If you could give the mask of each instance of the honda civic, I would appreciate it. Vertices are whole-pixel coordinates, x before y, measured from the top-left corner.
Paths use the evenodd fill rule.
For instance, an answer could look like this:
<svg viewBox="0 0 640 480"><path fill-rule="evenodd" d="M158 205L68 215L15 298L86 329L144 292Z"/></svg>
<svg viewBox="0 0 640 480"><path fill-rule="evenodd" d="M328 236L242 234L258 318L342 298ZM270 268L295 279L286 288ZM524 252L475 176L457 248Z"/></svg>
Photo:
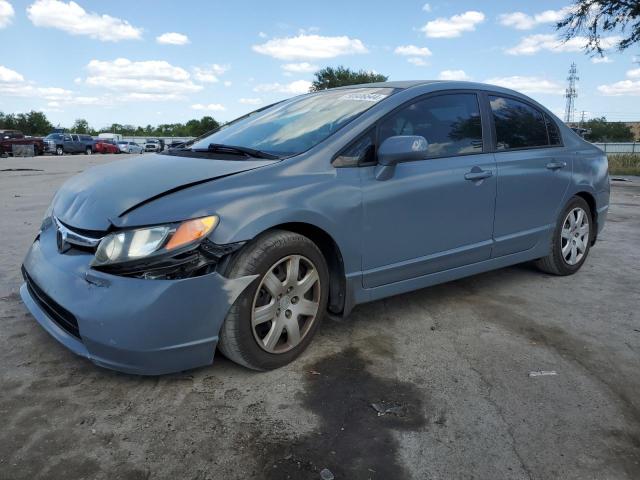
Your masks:
<svg viewBox="0 0 640 480"><path fill-rule="evenodd" d="M324 316L345 317L359 304L523 262L534 261L546 273L563 276L574 274L584 263L607 217L610 189L607 159L604 153L578 136L545 107L515 91L484 84L448 81L417 81L356 85L306 94L261 108L191 142L165 152L96 166L69 179L56 193L23 264L22 300L42 327L72 351L104 367L135 374L162 374L212 364L216 350L243 366L258 370L275 369L292 361L308 347Z"/></svg>

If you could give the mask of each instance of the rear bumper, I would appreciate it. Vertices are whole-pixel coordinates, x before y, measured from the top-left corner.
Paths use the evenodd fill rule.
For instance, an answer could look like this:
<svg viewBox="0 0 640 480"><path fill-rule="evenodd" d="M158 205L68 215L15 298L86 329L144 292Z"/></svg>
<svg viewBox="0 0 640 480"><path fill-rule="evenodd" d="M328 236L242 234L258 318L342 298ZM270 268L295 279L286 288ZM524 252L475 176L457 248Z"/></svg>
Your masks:
<svg viewBox="0 0 640 480"><path fill-rule="evenodd" d="M89 266L92 255L87 253L59 254L55 246L55 228L49 227L32 246L23 265L28 280L20 289L23 302L42 327L67 348L101 366L122 372L146 375L158 375L212 364L219 330L230 307L243 290L253 281L253 276L230 280L216 273L182 280L148 280L115 276L92 270ZM65 315L78 324L76 332L64 320Z"/></svg>

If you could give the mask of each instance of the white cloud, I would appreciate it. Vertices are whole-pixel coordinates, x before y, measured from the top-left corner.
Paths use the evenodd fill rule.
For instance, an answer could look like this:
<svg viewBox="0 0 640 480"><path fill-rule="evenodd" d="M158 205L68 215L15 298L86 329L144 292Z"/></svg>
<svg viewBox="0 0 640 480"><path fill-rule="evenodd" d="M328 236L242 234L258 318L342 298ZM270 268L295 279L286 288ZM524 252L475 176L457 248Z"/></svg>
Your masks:
<svg viewBox="0 0 640 480"><path fill-rule="evenodd" d="M276 83L262 84L256 85L253 90L256 92L274 92L291 94L295 95L299 94L308 93L310 88L312 84L310 81L302 80L298 80L287 84Z"/></svg>
<svg viewBox="0 0 640 480"><path fill-rule="evenodd" d="M429 3L425 3L422 8L423 11L427 12L431 12L432 8L430 4Z"/></svg>
<svg viewBox="0 0 640 480"><path fill-rule="evenodd" d="M444 70L440 72L438 78L441 80L445 80L462 81L469 80L472 78L463 70Z"/></svg>
<svg viewBox="0 0 640 480"><path fill-rule="evenodd" d="M156 41L160 44L177 45L185 45L190 43L188 36L180 33L172 32L168 32L156 37Z"/></svg>
<svg viewBox="0 0 640 480"><path fill-rule="evenodd" d="M240 98L238 101L239 103L247 105L258 105L262 103L262 100L259 98Z"/></svg>
<svg viewBox="0 0 640 480"><path fill-rule="evenodd" d="M319 70L319 66L312 64L308 62L303 62L301 63L290 63L281 65L281 67L284 71L294 73L312 73Z"/></svg>
<svg viewBox="0 0 640 480"><path fill-rule="evenodd" d="M226 110L226 108L221 104L216 103L206 104L202 104L198 103L191 106L192 110L206 111L217 112Z"/></svg>
<svg viewBox="0 0 640 480"><path fill-rule="evenodd" d="M636 78L640 79L640 68L634 68L636 69L629 70L626 75L630 78Z"/></svg>
<svg viewBox="0 0 640 480"><path fill-rule="evenodd" d="M521 30L526 30L531 29L541 24L556 23L563 19L571 11L572 7L565 7L558 10L548 10L532 15L521 12L515 12L503 14L497 18L502 25Z"/></svg>
<svg viewBox="0 0 640 480"><path fill-rule="evenodd" d="M133 26L127 21L104 14L89 13L76 3L72 1L67 3L57 0L37 0L27 8L28 17L35 26L57 28L73 35L85 35L99 40L116 42L121 40L140 39L142 35L142 29Z"/></svg>
<svg viewBox="0 0 640 480"><path fill-rule="evenodd" d="M419 57L411 57L407 59L408 62L416 66L426 66L429 64L423 58Z"/></svg>
<svg viewBox="0 0 640 480"><path fill-rule="evenodd" d="M223 84L226 87L228 87L232 86L232 82L227 80L228 81L224 81Z"/></svg>
<svg viewBox="0 0 640 480"><path fill-rule="evenodd" d="M560 94L564 93L564 86L554 81L538 77L528 76L511 76L509 77L496 77L485 80L485 83L496 85L526 93Z"/></svg>
<svg viewBox="0 0 640 480"><path fill-rule="evenodd" d="M261 45L255 45L251 48L258 53L266 55L282 60L296 60L333 58L341 55L369 53L364 44L358 39L353 39L346 36L334 36L306 35L302 34L294 37L278 38L272 39Z"/></svg>
<svg viewBox="0 0 640 480"><path fill-rule="evenodd" d="M266 38L269 36L264 32L260 31L258 34L259 37L262 38Z"/></svg>
<svg viewBox="0 0 640 480"><path fill-rule="evenodd" d="M554 34L535 34L529 36L523 37L520 42L515 46L506 50L506 53L512 55L531 55L543 50L550 51L555 53L570 52L581 52L588 43L588 38L581 36L575 37L565 42ZM620 41L620 37L615 36L601 38L601 45L604 50L612 47Z"/></svg>
<svg viewBox="0 0 640 480"><path fill-rule="evenodd" d="M13 6L9 2L5 0L0 0L0 29L7 27L11 23L15 13Z"/></svg>
<svg viewBox="0 0 640 480"><path fill-rule="evenodd" d="M606 56L595 56L591 58L591 62L595 64L607 63L611 63L614 61L609 58L609 57L605 55Z"/></svg>
<svg viewBox="0 0 640 480"><path fill-rule="evenodd" d="M125 58L119 58L113 61L91 60L87 66L88 75L84 82L88 85L101 88L119 93L126 100L158 101L163 100L174 100L183 98L185 94L193 93L202 90L203 86L194 84L189 73L185 69L172 65L165 61L154 60L133 62Z"/></svg>
<svg viewBox="0 0 640 480"><path fill-rule="evenodd" d="M205 67L194 67L194 78L198 81L206 83L214 83L219 81L218 77L222 75L229 70L229 66L227 65L212 64Z"/></svg>
<svg viewBox="0 0 640 480"><path fill-rule="evenodd" d="M485 16L482 12L474 11L468 11L461 14L455 15L449 18L440 18L427 22L421 29L427 37L436 38L452 38L461 36L463 32L475 30L476 26L484 21Z"/></svg>
<svg viewBox="0 0 640 480"><path fill-rule="evenodd" d="M394 53L398 55L407 56L418 57L422 57L431 56L432 52L426 47L420 47L413 45L405 45L403 46L399 46L395 48Z"/></svg>
<svg viewBox="0 0 640 480"><path fill-rule="evenodd" d="M93 97L79 96L71 90L58 87L43 87L25 79L23 75L6 67L0 65L0 95L10 97L27 97L31 99L42 99L47 101L50 107L58 107L63 104L70 105L87 105L100 103L101 98Z"/></svg>
<svg viewBox="0 0 640 480"><path fill-rule="evenodd" d="M640 96L640 67L626 71L626 75L629 79L624 80L609 84L601 85L597 87L599 92L607 96Z"/></svg>
<svg viewBox="0 0 640 480"><path fill-rule="evenodd" d="M19 73L4 66L0 65L0 83L20 82L24 81L24 77Z"/></svg>

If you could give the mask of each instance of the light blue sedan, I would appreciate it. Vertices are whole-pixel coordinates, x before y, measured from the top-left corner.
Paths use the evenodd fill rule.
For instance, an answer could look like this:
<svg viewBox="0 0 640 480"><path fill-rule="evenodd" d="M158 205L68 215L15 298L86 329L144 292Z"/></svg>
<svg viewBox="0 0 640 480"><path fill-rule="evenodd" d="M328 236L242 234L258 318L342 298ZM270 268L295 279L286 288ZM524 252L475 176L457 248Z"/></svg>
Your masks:
<svg viewBox="0 0 640 480"><path fill-rule="evenodd" d="M22 300L42 326L65 346L98 364L116 370L141 374L160 374L212 364L216 348L240 365L259 370L278 368L295 359L310 343L325 314L344 317L358 304L531 260L545 272L565 277L580 270L604 225L608 210L610 189L607 160L602 152L578 136L546 108L518 92L484 84L447 81L418 81L360 85L307 94L256 110L189 144L165 152L94 167L68 180L57 192L23 264Z"/></svg>

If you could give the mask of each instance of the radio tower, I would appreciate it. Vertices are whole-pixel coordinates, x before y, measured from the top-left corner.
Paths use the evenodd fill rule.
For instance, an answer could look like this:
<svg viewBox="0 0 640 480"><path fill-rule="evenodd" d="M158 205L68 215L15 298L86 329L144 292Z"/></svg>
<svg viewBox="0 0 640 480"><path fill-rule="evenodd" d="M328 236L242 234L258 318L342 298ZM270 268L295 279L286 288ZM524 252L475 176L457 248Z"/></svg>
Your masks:
<svg viewBox="0 0 640 480"><path fill-rule="evenodd" d="M566 123L574 122L575 108L575 98L577 97L576 82L580 79L577 75L577 68L575 62L573 62L569 71L569 75L567 79L569 83L565 95L566 100L565 115L564 119Z"/></svg>

